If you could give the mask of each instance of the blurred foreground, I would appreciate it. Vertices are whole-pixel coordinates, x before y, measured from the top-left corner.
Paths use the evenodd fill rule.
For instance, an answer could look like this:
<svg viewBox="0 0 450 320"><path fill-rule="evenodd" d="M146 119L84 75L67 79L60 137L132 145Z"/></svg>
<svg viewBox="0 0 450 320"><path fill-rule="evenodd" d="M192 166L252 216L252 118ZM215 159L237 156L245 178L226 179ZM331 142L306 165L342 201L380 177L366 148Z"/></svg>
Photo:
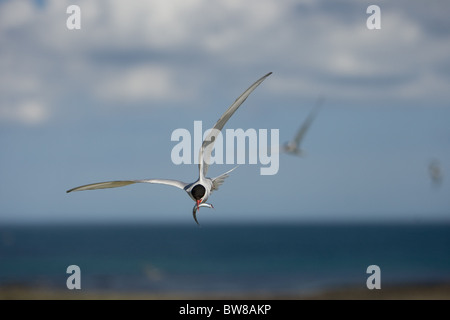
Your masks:
<svg viewBox="0 0 450 320"><path fill-rule="evenodd" d="M450 224L418 224L397 225L351 224L340 225L320 224L207 226L202 228L190 225L146 225L12 226L0 228L0 299L450 299ZM367 289L367 281L374 279L368 266L378 266L381 289ZM68 270L70 265L78 267L78 272ZM75 280L80 286L71 287Z"/></svg>
<svg viewBox="0 0 450 320"><path fill-rule="evenodd" d="M286 300L306 300L310 299L319 300L450 300L450 283L445 284L426 284L396 286L388 287L377 290L369 290L365 288L353 288L351 287L306 294L298 294L274 295L266 293L244 294L229 294L211 293L203 295L199 294L174 293L170 294L155 294L139 292L132 293L104 292L87 293L82 291L76 291L28 288L22 287L12 287L0 288L0 300L214 300L218 299L229 300L275 300L279 299Z"/></svg>

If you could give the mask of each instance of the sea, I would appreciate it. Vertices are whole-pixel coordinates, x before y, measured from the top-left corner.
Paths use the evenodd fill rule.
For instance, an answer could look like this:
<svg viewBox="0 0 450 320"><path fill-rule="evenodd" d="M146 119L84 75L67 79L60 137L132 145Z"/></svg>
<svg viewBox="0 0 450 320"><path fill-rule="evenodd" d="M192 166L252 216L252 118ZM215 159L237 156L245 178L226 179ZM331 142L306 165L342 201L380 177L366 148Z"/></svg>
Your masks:
<svg viewBox="0 0 450 320"><path fill-rule="evenodd" d="M17 287L67 289L68 282L75 283L72 276L78 272L80 289L84 292L108 292L166 294L174 293L207 294L211 293L234 294L256 293L265 294L300 294L347 287L366 288L370 277L376 275L381 288L392 285L450 283L450 223L422 224L391 224L299 223L246 225L183 225L117 224L106 225L18 225L0 226L0 288ZM79 271L75 272L69 266L77 266ZM370 266L378 266L378 272Z"/></svg>

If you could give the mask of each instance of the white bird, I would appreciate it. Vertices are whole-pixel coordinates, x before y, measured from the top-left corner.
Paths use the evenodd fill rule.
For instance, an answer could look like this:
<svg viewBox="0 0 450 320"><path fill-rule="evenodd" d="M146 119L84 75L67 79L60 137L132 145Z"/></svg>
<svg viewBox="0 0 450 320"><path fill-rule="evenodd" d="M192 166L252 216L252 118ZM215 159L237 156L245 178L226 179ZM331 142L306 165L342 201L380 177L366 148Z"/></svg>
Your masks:
<svg viewBox="0 0 450 320"><path fill-rule="evenodd" d="M308 129L316 116L319 109L323 103L324 100L321 96L317 101L314 107L310 112L308 116L299 129L296 135L293 140L287 142L282 146L281 151L289 154L301 156L305 153L300 147L302 141L305 136Z"/></svg>
<svg viewBox="0 0 450 320"><path fill-rule="evenodd" d="M168 179L157 179L127 180L113 181L94 183L77 187L66 191L67 192L110 188L121 187L136 183L146 183L170 185L184 190L196 203L193 209L194 219L198 224L195 213L201 207L212 207L212 205L205 203L212 191L217 190L227 177L229 173L235 169L236 167L214 178L206 177L212 152L216 138L219 134L226 123L229 119L247 98L272 72L263 76L253 84L240 96L234 102L219 119L203 142L199 152L199 177L195 182L187 183L181 181Z"/></svg>

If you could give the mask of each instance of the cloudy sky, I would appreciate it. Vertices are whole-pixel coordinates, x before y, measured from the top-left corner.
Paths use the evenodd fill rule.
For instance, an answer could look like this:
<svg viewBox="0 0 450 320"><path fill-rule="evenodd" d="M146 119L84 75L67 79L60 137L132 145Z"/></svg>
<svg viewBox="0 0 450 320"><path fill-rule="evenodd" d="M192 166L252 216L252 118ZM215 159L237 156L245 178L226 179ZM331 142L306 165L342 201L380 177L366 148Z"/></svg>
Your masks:
<svg viewBox="0 0 450 320"><path fill-rule="evenodd" d="M252 83L267 72L274 72L252 94L225 126L230 129L279 129L280 143L290 140L320 96L326 101L303 141L306 154L303 158L280 154L278 174L271 176L260 176L261 163L241 165L209 200L216 209L202 209L198 217L204 224L217 222L316 221L397 221L418 222L450 219L450 26L448 1L364 1L186 0L108 1L74 0L7 1L0 0L0 222L172 222L193 223L191 213L193 202L183 191L166 186L140 184L121 188L65 194L66 189L93 182L128 179L170 178L193 182L199 173L195 164L174 165L170 151L178 143L170 140L172 132L181 127L193 133L194 121L203 120L203 130L210 128L231 103ZM367 29L367 7L374 4L381 8L381 30ZM81 30L68 30L66 23L70 16L65 10L75 3L81 10ZM211 165L208 175L216 176L232 168L231 164ZM442 180L433 182L429 173L429 164L438 163Z"/></svg>

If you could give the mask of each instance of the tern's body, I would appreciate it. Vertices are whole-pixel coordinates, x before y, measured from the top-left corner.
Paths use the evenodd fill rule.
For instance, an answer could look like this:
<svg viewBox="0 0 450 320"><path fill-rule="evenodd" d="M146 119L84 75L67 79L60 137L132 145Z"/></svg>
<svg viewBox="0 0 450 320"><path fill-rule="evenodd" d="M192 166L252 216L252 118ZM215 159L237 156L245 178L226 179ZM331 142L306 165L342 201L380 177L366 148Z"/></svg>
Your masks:
<svg viewBox="0 0 450 320"><path fill-rule="evenodd" d="M196 212L201 207L212 207L212 205L205 203L212 191L217 190L227 177L230 172L236 168L236 167L215 178L206 177L213 147L216 138L228 120L247 98L255 88L261 84L271 73L270 72L258 80L253 84L240 96L236 100L225 112L220 118L203 142L199 152L199 177L194 183L186 183L181 181L168 179L153 179L131 180L110 181L90 184L70 189L67 193L74 191L90 190L110 188L120 187L136 183L142 183L163 184L173 186L184 190L196 203L193 209L194 220L198 223L196 217Z"/></svg>

